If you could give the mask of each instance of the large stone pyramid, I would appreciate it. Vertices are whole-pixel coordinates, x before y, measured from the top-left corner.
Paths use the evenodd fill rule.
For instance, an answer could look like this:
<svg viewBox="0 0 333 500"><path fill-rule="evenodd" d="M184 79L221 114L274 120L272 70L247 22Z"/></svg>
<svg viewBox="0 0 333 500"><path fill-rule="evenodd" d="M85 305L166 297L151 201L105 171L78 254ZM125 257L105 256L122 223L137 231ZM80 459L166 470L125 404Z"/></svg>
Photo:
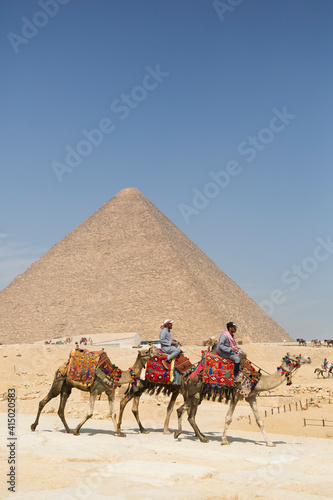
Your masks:
<svg viewBox="0 0 333 500"><path fill-rule="evenodd" d="M180 342L197 344L225 329L226 322L232 320L238 325L237 336L248 336L253 342L277 342L291 337L279 326L138 190L132 187L121 191L47 252L25 272L17 277L7 288L0 292L0 340L4 343L28 343L38 340L65 336L137 331L143 340L158 338L160 325L168 316L175 320L173 334Z"/></svg>

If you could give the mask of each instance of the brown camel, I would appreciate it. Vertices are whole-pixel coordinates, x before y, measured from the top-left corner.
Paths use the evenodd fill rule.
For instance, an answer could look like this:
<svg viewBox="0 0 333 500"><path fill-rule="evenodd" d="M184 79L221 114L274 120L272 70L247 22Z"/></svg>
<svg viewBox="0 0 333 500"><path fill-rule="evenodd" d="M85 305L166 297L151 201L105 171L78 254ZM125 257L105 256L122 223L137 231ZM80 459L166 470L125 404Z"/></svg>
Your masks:
<svg viewBox="0 0 333 500"><path fill-rule="evenodd" d="M139 427L141 433L148 433L141 423L139 415L139 404L142 393L147 392L151 395L157 395L161 392L168 395L171 394L171 398L167 408L167 412L164 424L163 434L171 434L169 427L169 422L177 398L179 394L182 394L184 401L188 395L188 386L182 374L178 373L177 385L176 383L166 385L159 383L155 383L142 381L139 387L135 386L131 384L120 402L120 408L118 422L116 432L119 437L126 437L126 434L121 431L122 418L126 406L133 398L132 410ZM216 339L210 343L207 350L209 352L215 348L217 343ZM190 394L195 386L195 385L192 379L191 383ZM199 365L200 361L195 364L195 368Z"/></svg>
<svg viewBox="0 0 333 500"><path fill-rule="evenodd" d="M302 364L311 363L310 357L295 356L291 356L287 353L278 369L274 374L267 376L262 376L257 384L250 394L244 398L234 388L230 402L228 411L225 420L225 425L222 437L221 444L226 445L230 444L227 440L226 436L228 428L232 421L232 417L237 404L241 399L245 399L250 405L255 418L265 440L267 446L275 446L268 438L264 429L257 405L257 395L262 392L266 392L272 390L277 387L286 380L291 384L291 376ZM197 437L203 442L208 442L199 429L195 421L196 412L201 399L200 395L202 383L200 380L197 384L188 383L188 387L184 405L177 410L178 420L178 429L173 436L176 438L182 433L182 415L186 409L188 413L188 420L194 430Z"/></svg>
<svg viewBox="0 0 333 500"><path fill-rule="evenodd" d="M166 389L165 384L153 384L150 381L149 388L146 384L136 387L131 384L125 394L120 403L120 408L118 421L116 429L116 432L119 437L126 437L126 434L121 431L122 418L126 405L134 398L132 410L137 422L141 433L149 433L143 426L140 420L139 413L139 404L141 395L148 390L150 394L154 394L156 388L156 394L159 394L163 389L167 394L171 394L171 398L167 408L167 413L164 425L163 434L171 434L168 428L170 419L174 406L174 405L179 393L185 394L184 390L185 388L183 377L180 374L181 385L169 384ZM152 385L156 386L152 388Z"/></svg>
<svg viewBox="0 0 333 500"><path fill-rule="evenodd" d="M71 380L67 377L68 361L57 370L52 386L49 392L40 402L35 422L31 426L31 430L34 432L38 424L40 415L43 409L48 402L60 394L60 402L58 410L58 414L63 423L67 433L72 433L77 436L81 428L88 419L92 417L96 398L98 396L104 392L108 395L110 415L116 430L117 428L116 416L113 412L113 407L116 387L108 387L95 375L92 385L86 386L81 383ZM73 388L75 388L90 393L90 400L88 412L85 417L77 426L74 430L70 429L65 419L65 408L67 400L70 395ZM135 362L131 369L122 372L117 384L120 385L127 384L133 381L133 376L138 377L149 359L157 352L153 349L139 351Z"/></svg>

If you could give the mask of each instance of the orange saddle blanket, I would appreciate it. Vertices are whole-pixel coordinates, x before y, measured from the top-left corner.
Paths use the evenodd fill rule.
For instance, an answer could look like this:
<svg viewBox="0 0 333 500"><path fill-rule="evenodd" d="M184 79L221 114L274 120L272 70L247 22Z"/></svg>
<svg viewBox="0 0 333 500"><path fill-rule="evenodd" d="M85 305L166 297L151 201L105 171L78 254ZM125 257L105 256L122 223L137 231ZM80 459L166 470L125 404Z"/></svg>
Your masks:
<svg viewBox="0 0 333 500"><path fill-rule="evenodd" d="M113 364L111 362L107 355L104 351L90 351L82 349L76 349L71 352L68 367L68 378L73 381L81 383L89 387L93 382L96 375L96 371L98 370L98 376L106 386L111 386L116 385L121 375L122 371Z"/></svg>

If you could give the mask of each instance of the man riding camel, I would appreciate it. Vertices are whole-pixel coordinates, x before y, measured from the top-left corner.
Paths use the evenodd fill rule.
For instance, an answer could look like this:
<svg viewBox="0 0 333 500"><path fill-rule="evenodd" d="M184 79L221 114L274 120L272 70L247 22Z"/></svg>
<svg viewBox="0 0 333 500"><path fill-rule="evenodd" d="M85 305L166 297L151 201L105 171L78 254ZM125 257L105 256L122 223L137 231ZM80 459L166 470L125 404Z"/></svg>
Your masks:
<svg viewBox="0 0 333 500"><path fill-rule="evenodd" d="M228 322L226 326L227 327L227 331L222 332L219 337L216 349L216 353L223 358L229 359L234 362L234 382L236 383L240 382L240 378L238 377L239 371L240 361L241 357L246 357L246 353L243 352L237 345L234 339L234 335L238 327L232 322Z"/></svg>
<svg viewBox="0 0 333 500"><path fill-rule="evenodd" d="M175 358L181 353L181 349L178 346L178 342L172 338L171 331L173 324L173 320L167 318L160 328L160 334L159 336L161 344L161 350L167 354L167 360L162 360L163 367L169 370L170 368L170 361Z"/></svg>

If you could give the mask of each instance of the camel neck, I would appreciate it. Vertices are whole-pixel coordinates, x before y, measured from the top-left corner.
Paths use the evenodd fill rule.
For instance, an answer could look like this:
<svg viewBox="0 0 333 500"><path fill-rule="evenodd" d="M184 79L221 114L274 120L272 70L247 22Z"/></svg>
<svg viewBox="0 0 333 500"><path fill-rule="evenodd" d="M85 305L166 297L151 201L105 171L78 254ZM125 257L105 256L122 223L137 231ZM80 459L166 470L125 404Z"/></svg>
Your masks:
<svg viewBox="0 0 333 500"><path fill-rule="evenodd" d="M261 377L258 383L255 388L256 393L257 392L268 391L273 389L277 387L286 380L286 373L282 373L281 369L277 370L274 374L267 376L261 376Z"/></svg>

